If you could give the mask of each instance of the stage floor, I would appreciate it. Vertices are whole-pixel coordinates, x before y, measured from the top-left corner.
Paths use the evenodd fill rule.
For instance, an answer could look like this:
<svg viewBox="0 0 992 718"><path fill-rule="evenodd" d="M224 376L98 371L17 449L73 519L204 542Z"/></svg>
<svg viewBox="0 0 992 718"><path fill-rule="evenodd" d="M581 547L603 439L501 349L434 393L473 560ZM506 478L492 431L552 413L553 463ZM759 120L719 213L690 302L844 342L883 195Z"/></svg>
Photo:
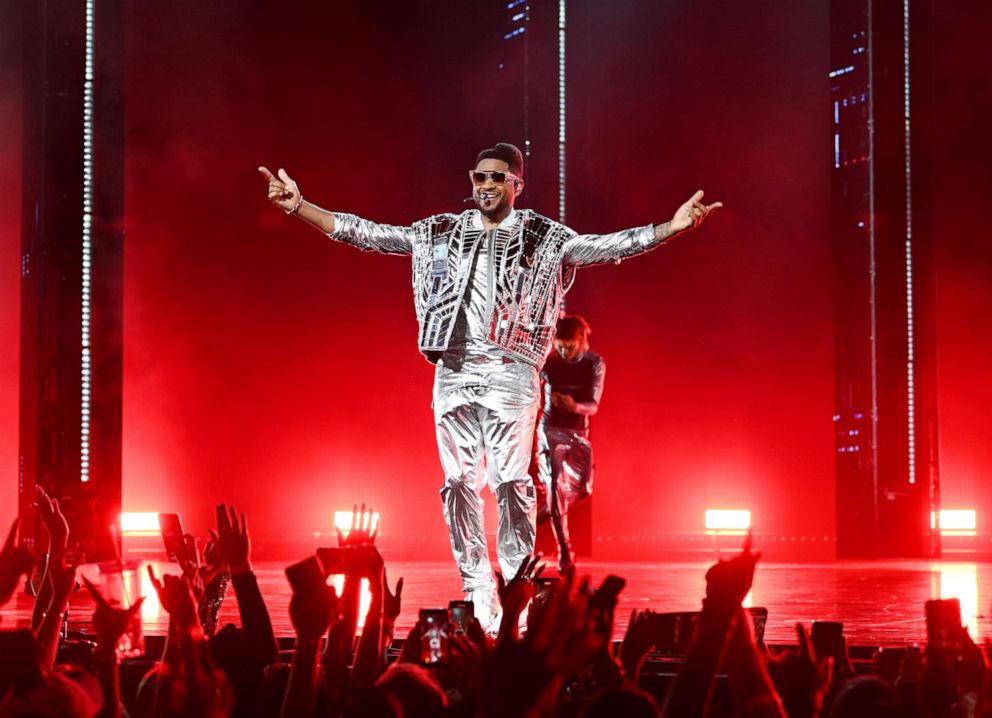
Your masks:
<svg viewBox="0 0 992 718"><path fill-rule="evenodd" d="M963 618L973 636L992 634L987 604L992 597L992 563L957 563L937 561L838 561L822 563L759 563L749 604L769 609L766 641L775 645L796 643L794 623L827 620L843 621L850 646L895 646L925 642L924 602L931 598L960 598ZM662 612L697 610L704 590L705 563L609 563L589 561L581 564L581 574L590 574L596 583L611 572L626 578L627 585L620 598L615 637L621 639L632 609L651 608ZM416 620L419 607L446 607L448 599L458 597L460 585L452 562L390 562L387 569L391 585L404 576L403 611L397 624L397 637L403 637ZM293 633L288 614L290 591L279 562L257 562L255 569L278 637L291 637ZM20 594L0 610L0 628L27 627L33 599ZM70 628L87 631L93 604L84 590L74 594L70 609ZM147 635L160 635L166 633L167 617L153 598L145 602L144 625ZM237 605L232 591L222 610L221 621L237 621ZM97 567L89 564L82 569L87 576L98 581ZM174 566L158 564L155 569L176 572Z"/></svg>

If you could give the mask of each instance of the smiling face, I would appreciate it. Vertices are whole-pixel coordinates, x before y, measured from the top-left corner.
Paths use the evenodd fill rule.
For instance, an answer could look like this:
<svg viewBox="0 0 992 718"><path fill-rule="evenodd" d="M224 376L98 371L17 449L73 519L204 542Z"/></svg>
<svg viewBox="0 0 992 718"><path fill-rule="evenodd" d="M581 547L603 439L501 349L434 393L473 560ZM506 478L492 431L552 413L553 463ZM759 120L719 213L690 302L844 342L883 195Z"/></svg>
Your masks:
<svg viewBox="0 0 992 718"><path fill-rule="evenodd" d="M487 173L497 172L508 173L505 182L501 183L495 181L491 174L486 177L484 181L480 183L473 181L473 197L479 210L489 219L500 220L508 214L523 186L522 180L513 179L507 162L493 158L486 158L479 161L475 171Z"/></svg>

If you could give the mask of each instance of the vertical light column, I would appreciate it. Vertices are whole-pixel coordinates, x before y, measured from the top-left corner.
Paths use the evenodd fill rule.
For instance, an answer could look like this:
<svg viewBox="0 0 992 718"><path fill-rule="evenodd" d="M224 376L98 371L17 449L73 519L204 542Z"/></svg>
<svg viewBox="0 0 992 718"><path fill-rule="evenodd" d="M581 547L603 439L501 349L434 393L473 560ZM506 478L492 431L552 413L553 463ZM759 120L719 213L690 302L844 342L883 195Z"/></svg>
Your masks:
<svg viewBox="0 0 992 718"><path fill-rule="evenodd" d="M567 0L559 0L558 23L558 40L559 110L558 149L559 214L558 219L563 225L566 221L566 82L566 10Z"/></svg>
<svg viewBox="0 0 992 718"><path fill-rule="evenodd" d="M867 11L867 28L868 58L867 62L869 99L867 132L868 138L869 249L870 315L870 343L871 425L872 483L876 506L880 488L879 479L879 458L878 435L879 412L878 407L878 356L877 289L877 268L876 264L877 248L876 226L875 153L875 124L874 41L873 2L869 0Z"/></svg>
<svg viewBox="0 0 992 718"><path fill-rule="evenodd" d="M85 37L83 115L83 195L81 283L81 340L80 463L80 481L89 482L91 386L91 344L90 339L91 317L92 241L93 206L93 153L94 131L94 80L95 0L85 0Z"/></svg>
<svg viewBox="0 0 992 718"><path fill-rule="evenodd" d="M910 0L903 0L903 82L904 118L905 206L906 234L905 245L907 352L906 366L907 376L907 416L908 480L910 484L916 484L915 392L914 300L913 302L912 202L910 100Z"/></svg>

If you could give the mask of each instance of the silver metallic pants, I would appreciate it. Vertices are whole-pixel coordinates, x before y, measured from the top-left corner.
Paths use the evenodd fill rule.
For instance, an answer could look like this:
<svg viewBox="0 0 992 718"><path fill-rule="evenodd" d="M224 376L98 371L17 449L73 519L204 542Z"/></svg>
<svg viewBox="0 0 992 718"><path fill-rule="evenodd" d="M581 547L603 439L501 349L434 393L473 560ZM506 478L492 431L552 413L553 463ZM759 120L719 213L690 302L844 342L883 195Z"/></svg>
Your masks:
<svg viewBox="0 0 992 718"><path fill-rule="evenodd" d="M434 410L438 448L445 479L441 494L444 516L449 530L452 549L466 592L485 591L495 595L495 582L489 557L484 524L482 489L486 479L498 502L498 533L497 554L501 571L508 581L534 547L536 492L528 473L538 405L539 381L536 369L523 363L486 359L474 363L466 362L457 371L438 361L434 389Z"/></svg>
<svg viewBox="0 0 992 718"><path fill-rule="evenodd" d="M577 503L591 494L593 481L593 465L592 446L584 432L548 425L543 423L538 431L539 475L547 495L547 508L542 510L542 515L546 512L558 546L559 566L563 570L574 564L574 557L570 541L567 523L567 513Z"/></svg>

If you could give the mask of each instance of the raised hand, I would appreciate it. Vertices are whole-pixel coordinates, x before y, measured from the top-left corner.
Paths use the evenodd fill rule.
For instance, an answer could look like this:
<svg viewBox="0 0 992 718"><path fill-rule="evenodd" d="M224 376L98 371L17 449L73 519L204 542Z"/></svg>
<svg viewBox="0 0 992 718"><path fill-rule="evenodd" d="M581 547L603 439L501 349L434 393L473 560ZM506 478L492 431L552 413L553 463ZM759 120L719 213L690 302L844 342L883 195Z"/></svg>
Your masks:
<svg viewBox="0 0 992 718"><path fill-rule="evenodd" d="M139 616L144 597L140 597L127 609L118 608L110 605L100 592L98 588L83 576L83 582L96 604L96 608L93 618L93 624L99 644L108 648L116 648L120 638L125 632L130 624Z"/></svg>
<svg viewBox="0 0 992 718"><path fill-rule="evenodd" d="M535 586L534 582L543 572L545 565L539 563L544 555L540 552L525 558L518 569L517 573L508 584L500 572L496 573L498 591L503 611L499 634L500 641L516 639L520 614L531 600L535 592Z"/></svg>
<svg viewBox="0 0 992 718"><path fill-rule="evenodd" d="M721 201L707 205L702 202L704 192L700 189L691 198L678 208L669 224L671 232L675 233L698 227L710 213L724 206Z"/></svg>
<svg viewBox="0 0 992 718"><path fill-rule="evenodd" d="M60 508L58 500L50 497L41 486L36 486L36 506L42 521L49 533L50 539L49 553L54 558L60 557L67 549L70 529L66 518Z"/></svg>
<svg viewBox="0 0 992 718"><path fill-rule="evenodd" d="M505 638L502 632L495 649L487 654L483 661L481 696L484 706L483 715L543 715L558 695L562 679L587 664L605 644L602 635L595 626L596 621L590 610L589 599L591 594L586 583L578 591L574 590L574 574L567 573L561 584L554 589L545 608L532 614L527 634L519 640Z"/></svg>
<svg viewBox="0 0 992 718"><path fill-rule="evenodd" d="M656 614L649 610L639 612L632 610L628 627L622 642L619 655L627 680L636 684L640 666L644 658L655 643L656 631Z"/></svg>
<svg viewBox="0 0 992 718"><path fill-rule="evenodd" d="M340 528L335 527L338 539L339 547L344 548L357 547L369 545L374 545L379 529L378 522L373 522L374 513L371 507L366 508L366 504L362 502L360 510L358 504L354 505L352 516L352 525L346 538Z"/></svg>
<svg viewBox="0 0 992 718"><path fill-rule="evenodd" d="M742 603L747 594L751 589L755 567L760 554L752 552L752 535L748 533L741 553L728 560L721 560L706 572L706 597L704 601L704 610L715 610L729 617Z"/></svg>
<svg viewBox="0 0 992 718"><path fill-rule="evenodd" d="M35 558L30 549L25 546L17 544L17 538L19 523L19 519L14 519L0 554L0 606L6 603L11 597L19 585L21 576L29 574L34 564Z"/></svg>
<svg viewBox="0 0 992 718"><path fill-rule="evenodd" d="M240 513L240 521L233 505L227 506L221 504L216 507L217 531L210 529L210 534L221 557L232 575L251 572L250 557L250 540L244 513Z"/></svg>
<svg viewBox="0 0 992 718"><path fill-rule="evenodd" d="M277 173L278 177L274 176L265 166L259 166L258 171L268 180L268 200L288 213L296 212L302 202L302 197L296 182L290 178L284 169L280 168Z"/></svg>
<svg viewBox="0 0 992 718"><path fill-rule="evenodd" d="M334 588L329 586L319 586L319 590L296 592L292 596L289 609L291 620L299 638L304 639L318 640L338 616L338 599Z"/></svg>
<svg viewBox="0 0 992 718"><path fill-rule="evenodd" d="M181 629L190 630L198 626L197 609L195 600L190 585L185 578L164 573L161 580L157 578L151 565L148 565L148 571L151 582L157 593L161 606L166 610Z"/></svg>
<svg viewBox="0 0 992 718"><path fill-rule="evenodd" d="M389 584L383 569L383 618L385 622L393 623L399 615L401 610L401 600L404 581L403 577L399 578L394 592L390 592Z"/></svg>

